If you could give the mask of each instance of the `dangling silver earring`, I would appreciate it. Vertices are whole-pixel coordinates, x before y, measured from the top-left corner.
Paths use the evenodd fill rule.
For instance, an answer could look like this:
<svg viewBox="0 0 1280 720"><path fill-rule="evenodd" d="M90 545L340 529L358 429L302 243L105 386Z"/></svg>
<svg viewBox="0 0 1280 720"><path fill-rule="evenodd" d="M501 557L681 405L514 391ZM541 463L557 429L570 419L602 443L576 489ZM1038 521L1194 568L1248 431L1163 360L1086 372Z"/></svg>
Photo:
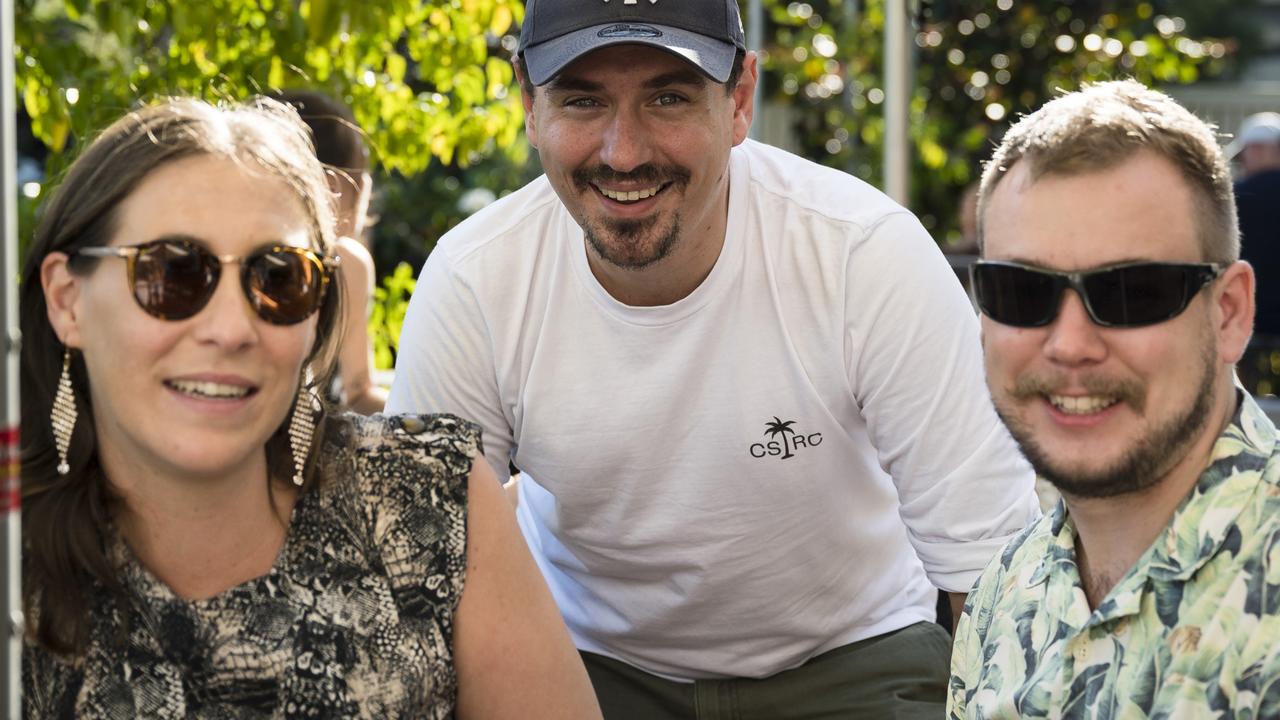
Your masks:
<svg viewBox="0 0 1280 720"><path fill-rule="evenodd" d="M301 486L304 481L303 472L313 439L315 427L314 417L317 410L317 400L311 389L314 380L310 368L304 371L288 433L295 466L293 482L296 486Z"/></svg>
<svg viewBox="0 0 1280 720"><path fill-rule="evenodd" d="M69 371L71 358L70 348L65 348L63 367L52 406L51 415L52 430L59 461L57 472L62 475L69 474L68 452L73 431L77 418L77 411Z"/></svg>

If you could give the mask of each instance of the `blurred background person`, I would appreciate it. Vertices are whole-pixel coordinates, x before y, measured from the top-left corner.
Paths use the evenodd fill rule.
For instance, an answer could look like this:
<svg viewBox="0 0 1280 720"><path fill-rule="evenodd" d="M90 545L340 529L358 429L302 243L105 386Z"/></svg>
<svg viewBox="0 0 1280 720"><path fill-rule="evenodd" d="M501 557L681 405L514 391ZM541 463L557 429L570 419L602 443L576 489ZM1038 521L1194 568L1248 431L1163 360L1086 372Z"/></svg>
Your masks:
<svg viewBox="0 0 1280 720"><path fill-rule="evenodd" d="M343 325L343 338L339 355L339 397L346 407L363 414L379 413L386 403L386 390L375 383L373 376L374 361L368 330L369 311L376 282L375 265L364 238L372 187L369 165L369 153L362 133L349 107L322 93L308 90L289 89L273 94L276 98L293 106L310 129L317 157L326 167L329 184L336 197L336 250L341 259L344 294L347 299Z"/></svg>
<svg viewBox="0 0 1280 720"><path fill-rule="evenodd" d="M487 463L483 463L477 426L450 416L334 416L318 395L333 372L343 293L333 278L333 222L324 174L293 111L269 99L223 109L196 101L174 100L127 115L85 148L46 208L21 278L24 598L28 622L23 657L25 717L155 717L598 718L586 675Z"/></svg>
<svg viewBox="0 0 1280 720"><path fill-rule="evenodd" d="M960 231L959 238L942 247L950 264L967 295L970 295L969 276L969 269L976 258L978 251L976 206L977 208L978 183L974 182L964 188L957 203L957 221Z"/></svg>
<svg viewBox="0 0 1280 720"><path fill-rule="evenodd" d="M1241 237L1241 256L1253 266L1257 277L1255 333L1248 353L1239 368L1240 378L1250 392L1272 395L1277 387L1279 363L1271 360L1280 349L1280 209L1280 113L1264 112L1247 117L1232 142L1226 148L1227 157L1235 161L1238 180L1235 185L1236 201Z"/></svg>
<svg viewBox="0 0 1280 720"><path fill-rule="evenodd" d="M977 206L979 182L975 181L964 188L957 207L957 220L960 230L960 240L947 248L948 252L956 254L978 255Z"/></svg>

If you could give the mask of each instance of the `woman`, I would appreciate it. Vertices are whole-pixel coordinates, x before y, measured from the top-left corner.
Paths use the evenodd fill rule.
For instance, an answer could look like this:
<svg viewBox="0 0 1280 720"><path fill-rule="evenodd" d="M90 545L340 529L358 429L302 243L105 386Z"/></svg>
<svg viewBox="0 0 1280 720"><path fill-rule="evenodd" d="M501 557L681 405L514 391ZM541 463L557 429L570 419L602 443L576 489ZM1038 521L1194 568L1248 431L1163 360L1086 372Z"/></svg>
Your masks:
<svg viewBox="0 0 1280 720"><path fill-rule="evenodd" d="M374 259L363 241L372 190L367 145L350 108L325 94L312 90L291 89L272 94L272 98L294 107L310 130L316 156L326 168L328 183L335 197L335 253L341 260L345 317L342 323L342 342L338 354L340 381L338 387L343 406L361 414L372 414L383 411L386 401L387 391L376 384L373 377L374 359L368 331L369 317L376 284Z"/></svg>
<svg viewBox="0 0 1280 720"><path fill-rule="evenodd" d="M479 458L479 430L454 417L329 417L314 395L332 376L341 311L332 258L332 218L324 177L295 113L269 100L226 109L177 99L130 115L108 128L72 167L44 214L22 276L24 603L29 624L24 656L25 716L32 717L508 717L599 717L587 678L491 472Z"/></svg>

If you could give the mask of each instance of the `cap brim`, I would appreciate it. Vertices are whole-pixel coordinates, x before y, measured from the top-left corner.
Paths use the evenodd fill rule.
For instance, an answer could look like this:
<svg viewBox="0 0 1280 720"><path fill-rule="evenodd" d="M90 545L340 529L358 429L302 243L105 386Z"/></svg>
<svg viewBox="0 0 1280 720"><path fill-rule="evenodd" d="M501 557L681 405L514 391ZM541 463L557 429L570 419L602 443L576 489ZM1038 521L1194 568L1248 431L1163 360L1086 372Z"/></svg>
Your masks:
<svg viewBox="0 0 1280 720"><path fill-rule="evenodd" d="M735 45L699 34L662 25L645 24L640 27L655 29L658 34L652 35L638 33L603 36L602 31L620 24L610 23L573 32L525 49L522 56L529 80L536 86L544 85L569 64L587 53L610 46L626 44L641 44L665 50L678 56L690 63L716 82L724 83L730 75L737 50Z"/></svg>

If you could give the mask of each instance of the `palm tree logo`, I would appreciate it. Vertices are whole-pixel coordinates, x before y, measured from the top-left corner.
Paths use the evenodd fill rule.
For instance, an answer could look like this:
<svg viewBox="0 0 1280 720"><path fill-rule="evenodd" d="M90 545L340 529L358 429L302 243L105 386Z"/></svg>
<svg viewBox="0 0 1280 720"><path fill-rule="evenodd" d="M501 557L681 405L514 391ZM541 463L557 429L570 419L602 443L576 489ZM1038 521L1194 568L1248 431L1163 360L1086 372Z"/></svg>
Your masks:
<svg viewBox="0 0 1280 720"><path fill-rule="evenodd" d="M781 435L784 450L784 454L780 459L788 459L794 456L787 440L787 433L796 434L790 427L796 421L782 421L777 416L773 416L773 422L766 423L766 436L776 436Z"/></svg>

